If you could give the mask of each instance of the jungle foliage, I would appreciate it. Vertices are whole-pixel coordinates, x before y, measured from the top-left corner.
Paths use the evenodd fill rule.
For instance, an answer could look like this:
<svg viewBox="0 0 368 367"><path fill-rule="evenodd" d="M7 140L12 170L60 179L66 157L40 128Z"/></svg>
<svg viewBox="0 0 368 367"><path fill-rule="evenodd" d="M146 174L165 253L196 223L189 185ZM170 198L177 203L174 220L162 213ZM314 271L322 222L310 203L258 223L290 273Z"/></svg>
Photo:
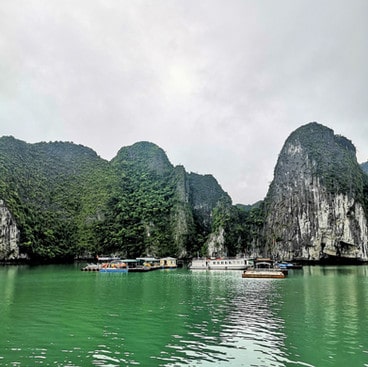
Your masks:
<svg viewBox="0 0 368 367"><path fill-rule="evenodd" d="M104 160L88 147L68 142L56 142L29 144L11 137L1 137L0 142L0 197L14 216L20 233L20 251L34 261L68 261L77 257L94 256L98 254L118 254L125 257L149 256L167 256L188 257L207 254L210 235L217 234L226 254L230 256L241 254L250 255L262 247L262 236L270 193L279 186L273 181L266 199L253 205L232 205L230 197L221 187L213 176L186 172L183 166L173 167L164 151L153 143L141 142L122 148L111 161ZM311 162L312 172L327 189L331 195L346 194L361 202L368 214L368 176L357 163L353 144L346 138L334 135L333 131L317 123L311 123L298 129L289 136L287 142L299 142ZM297 168L289 166L287 154L283 150L279 157L285 166L285 172ZM291 172L297 176L301 172Z"/></svg>
<svg viewBox="0 0 368 367"><path fill-rule="evenodd" d="M91 149L71 143L64 142L29 144L10 137L1 137L0 142L0 196L6 203L15 218L20 231L20 246L22 251L34 259L66 260L72 258L90 240L90 234L88 230L88 223L93 221L103 208L108 195L108 190L112 177L107 162L98 157Z"/></svg>
<svg viewBox="0 0 368 367"><path fill-rule="evenodd" d="M77 256L90 256L115 253L125 257L134 257L146 255L157 256L190 256L203 248L209 234L218 227L225 226L230 232L226 235L230 253L236 253L241 247L239 243L241 236L240 224L235 221L239 211L231 205L231 200L211 175L187 174L184 169L172 166L163 150L154 144L147 142L141 142L121 149L115 158L109 162L101 158L92 149L69 142L57 142L29 144L11 137L1 137L0 142L0 198L4 200L16 220L20 233L20 250L35 261L68 261Z"/></svg>

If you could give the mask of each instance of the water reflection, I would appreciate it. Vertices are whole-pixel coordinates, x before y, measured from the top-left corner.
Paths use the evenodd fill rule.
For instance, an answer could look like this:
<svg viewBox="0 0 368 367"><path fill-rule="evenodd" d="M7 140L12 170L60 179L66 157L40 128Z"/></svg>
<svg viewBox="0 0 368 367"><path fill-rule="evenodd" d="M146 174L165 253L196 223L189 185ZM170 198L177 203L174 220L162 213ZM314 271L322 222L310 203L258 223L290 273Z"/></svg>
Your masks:
<svg viewBox="0 0 368 367"><path fill-rule="evenodd" d="M216 365L247 366L284 366L280 360L285 358L285 354L281 349L285 336L283 332L283 320L275 316L272 307L281 299L277 289L279 280L261 279L242 280L239 272L194 272L187 275L201 289L198 293L198 299L188 298L183 301L192 317L186 320L186 333L172 341L168 346L172 351L164 350L160 357L167 363L172 359L172 363L167 366L192 365L199 363L204 366ZM192 310L196 311L194 318Z"/></svg>
<svg viewBox="0 0 368 367"><path fill-rule="evenodd" d="M366 339L368 340L366 313L368 309L367 305L368 299L367 289L366 267L349 266L351 267L304 267L303 277L291 279L287 288L283 292L285 300L284 306L280 314L285 320L285 331L288 337L285 342L289 357L306 361L313 365L333 366L362 365L363 360L368 360ZM297 331L298 338L292 336ZM297 309L292 305L298 305Z"/></svg>
<svg viewBox="0 0 368 367"><path fill-rule="evenodd" d="M18 273L19 267L15 266L4 266L1 270L0 293L3 297L2 299L0 313L7 312L8 308L13 304L14 296L14 287L15 279Z"/></svg>
<svg viewBox="0 0 368 367"><path fill-rule="evenodd" d="M283 343L285 336L283 332L283 320L276 316L274 306L281 301L278 289L280 280L262 279L247 279L242 285L242 289L239 289L238 296L234 298L232 302L237 306L226 320L226 346L230 345L238 349L242 349L245 351L238 356L238 362L246 360L252 366L282 366L279 360L285 356L282 350Z"/></svg>
<svg viewBox="0 0 368 367"><path fill-rule="evenodd" d="M139 274L109 274L87 273L65 267L43 267L21 271L17 270L0 277L0 311L0 321L4 332L0 334L0 365L17 366L39 365L48 366L176 366L250 366L254 367L323 366L367 365L368 347L368 323L366 315L368 310L368 280L366 267L341 269L312 267L293 273L286 279L241 279L241 272L192 272L185 270Z"/></svg>

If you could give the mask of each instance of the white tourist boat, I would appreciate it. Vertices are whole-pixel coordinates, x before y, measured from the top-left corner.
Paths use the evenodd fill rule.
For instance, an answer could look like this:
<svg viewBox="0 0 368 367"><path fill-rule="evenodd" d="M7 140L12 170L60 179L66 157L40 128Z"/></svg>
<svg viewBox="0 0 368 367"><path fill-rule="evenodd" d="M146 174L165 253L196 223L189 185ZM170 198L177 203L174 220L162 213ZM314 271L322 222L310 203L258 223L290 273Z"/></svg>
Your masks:
<svg viewBox="0 0 368 367"><path fill-rule="evenodd" d="M248 268L253 265L248 259L244 258L204 258L200 259L192 259L188 269L195 270L244 270Z"/></svg>

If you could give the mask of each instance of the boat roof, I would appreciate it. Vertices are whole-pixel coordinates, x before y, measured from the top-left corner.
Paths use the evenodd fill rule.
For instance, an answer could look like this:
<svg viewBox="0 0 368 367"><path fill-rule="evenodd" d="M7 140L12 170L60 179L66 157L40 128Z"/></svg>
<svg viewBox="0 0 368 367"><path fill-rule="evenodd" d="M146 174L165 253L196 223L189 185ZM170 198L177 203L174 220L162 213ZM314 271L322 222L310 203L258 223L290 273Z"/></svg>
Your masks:
<svg viewBox="0 0 368 367"><path fill-rule="evenodd" d="M258 263L259 262L264 262L273 263L274 261L270 258L257 258L253 260Z"/></svg>
<svg viewBox="0 0 368 367"><path fill-rule="evenodd" d="M137 258L137 260L152 261L158 261L160 260L155 258L149 257L141 257Z"/></svg>
<svg viewBox="0 0 368 367"><path fill-rule="evenodd" d="M137 262L137 259L124 259L123 261L127 263L130 263Z"/></svg>
<svg viewBox="0 0 368 367"><path fill-rule="evenodd" d="M259 261L258 263L258 260L256 265L258 266L259 265L266 265L270 266L272 264L268 261Z"/></svg>
<svg viewBox="0 0 368 367"><path fill-rule="evenodd" d="M100 261L105 261L120 260L120 258L119 257L111 256L99 256L96 258Z"/></svg>

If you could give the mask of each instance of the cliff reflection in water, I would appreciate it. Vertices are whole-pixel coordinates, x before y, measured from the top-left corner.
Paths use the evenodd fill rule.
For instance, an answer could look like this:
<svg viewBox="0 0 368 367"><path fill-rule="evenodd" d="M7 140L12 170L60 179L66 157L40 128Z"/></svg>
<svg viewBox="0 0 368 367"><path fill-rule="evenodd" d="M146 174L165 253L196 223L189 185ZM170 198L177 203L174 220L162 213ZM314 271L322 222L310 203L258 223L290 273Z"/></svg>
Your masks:
<svg viewBox="0 0 368 367"><path fill-rule="evenodd" d="M1 275L3 279L0 283L0 295L2 298L2 302L0 302L0 315L4 315L9 313L12 306L14 302L15 282L19 267L15 266L4 266Z"/></svg>
<svg viewBox="0 0 368 367"><path fill-rule="evenodd" d="M366 266L327 267L304 267L304 271L295 275L289 279L289 284L283 291L285 300L280 314L285 321L285 334L289 337L285 338L285 346L289 357L316 366L332 367L343 366L359 366L368 365L368 323L367 319L368 307L368 275Z"/></svg>

